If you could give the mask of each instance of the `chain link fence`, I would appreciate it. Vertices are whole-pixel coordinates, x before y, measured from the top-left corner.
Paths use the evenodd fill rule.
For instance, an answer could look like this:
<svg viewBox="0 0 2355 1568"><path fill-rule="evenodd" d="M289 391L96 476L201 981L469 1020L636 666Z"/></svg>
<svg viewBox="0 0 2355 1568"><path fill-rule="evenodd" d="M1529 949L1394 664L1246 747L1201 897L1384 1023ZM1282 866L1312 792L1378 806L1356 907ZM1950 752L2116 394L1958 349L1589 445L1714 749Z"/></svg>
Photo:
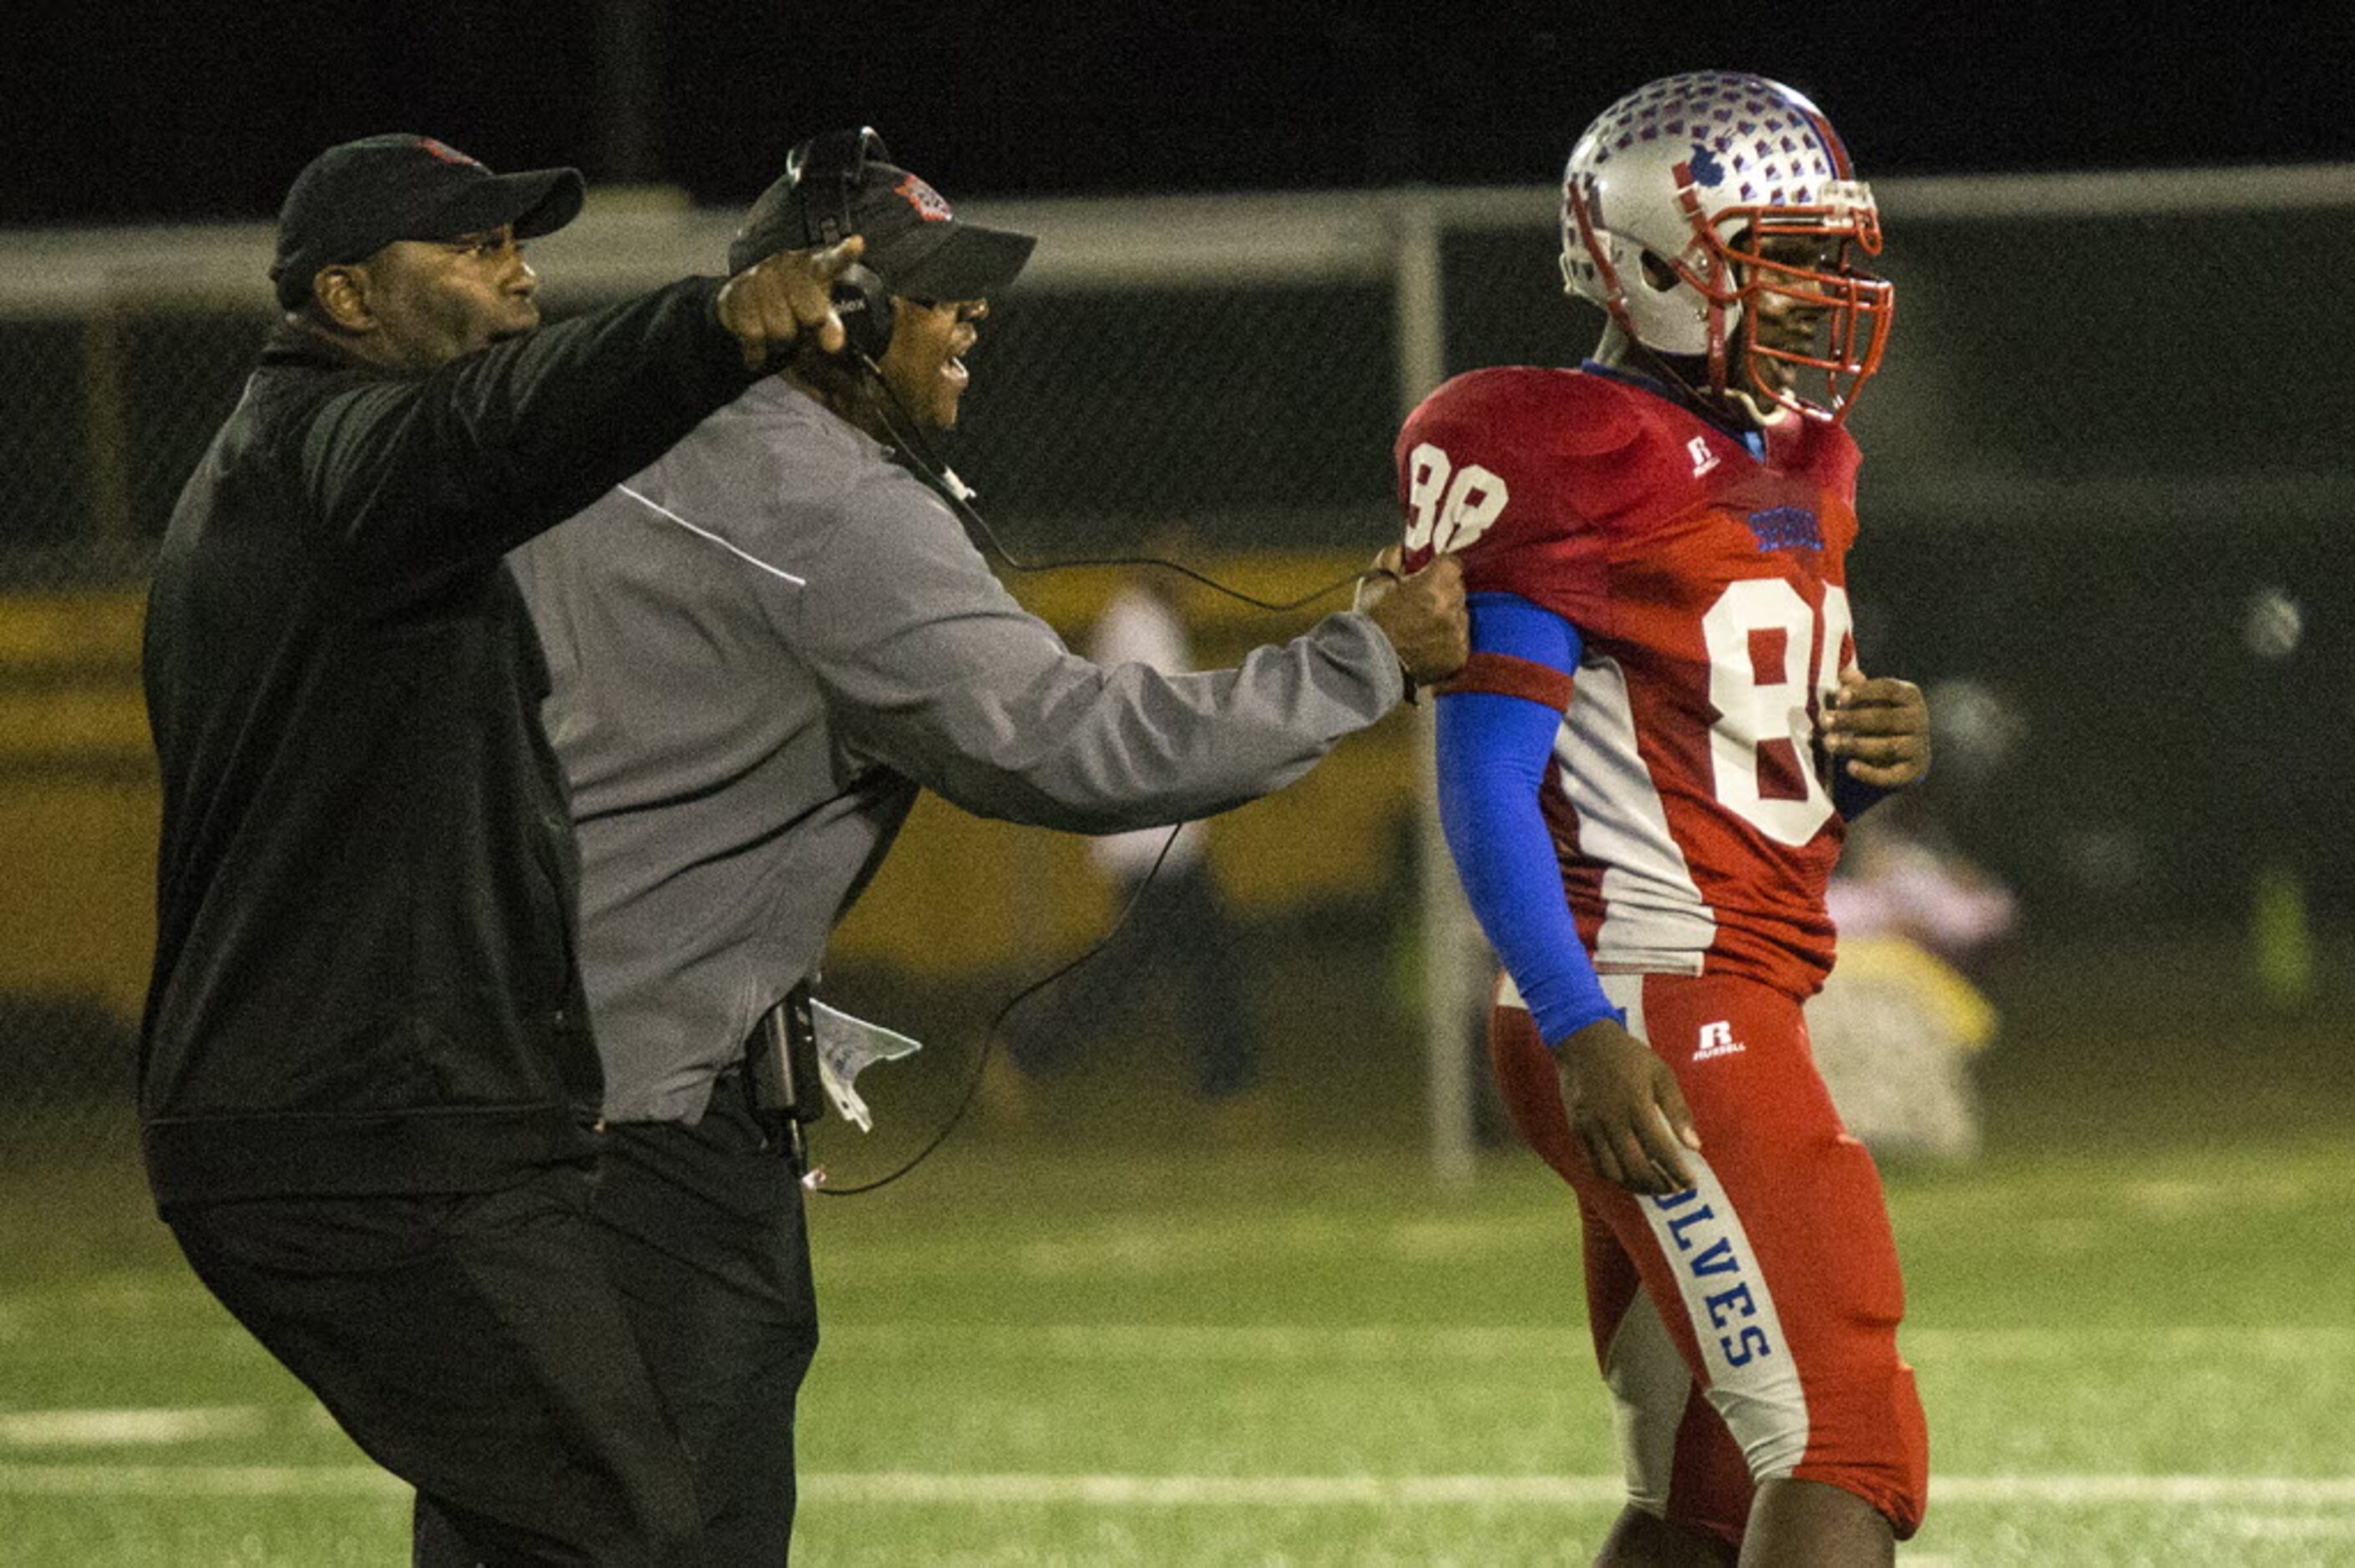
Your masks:
<svg viewBox="0 0 2355 1568"><path fill-rule="evenodd" d="M1855 417L1868 455L1852 588L1869 662L1930 686L1943 732L1928 805L1955 843L2018 891L2031 925L2120 930L2242 922L2255 897L2294 893L2297 917L2345 917L2355 891L2355 825L2342 784L2355 760L2354 393L2331 361L2355 325L2355 170L1891 183L1881 191L1901 307L1889 363ZM1389 446L1401 412L1443 375L1496 362L1574 363L1600 322L1559 293L1550 192L1539 189L1009 207L977 215L1041 234L1038 260L985 327L965 419L946 450L1015 556L1042 561L1169 542L1258 593L1284 597L1346 571L1392 533ZM132 1048L151 927L155 786L137 695L137 614L146 566L177 490L233 403L267 323L263 232L244 230L0 238L0 459L12 477L0 547L0 1068L15 1093L0 1121L0 1165L63 1141L127 1158ZM1478 964L1431 861L1414 714L1350 743L1297 789L1209 824L1206 855L1265 1075L1280 1090L1396 1067L1380 1132L1415 1138L1415 1053L1476 1009ZM972 1042L1013 988L1084 948L1112 918L1124 887L1079 842L982 825L931 803L842 935L833 980L843 997L912 1031ZM592 211L539 249L553 315L718 263L730 216ZM1170 1056L1154 1081L1183 1098L1190 1017L1207 1006L1178 961L1126 969L1118 1030ZM1176 597L1199 662L1220 662L1299 627L1188 588ZM1011 586L1079 642L1120 584L1114 573L1012 574Z"/></svg>

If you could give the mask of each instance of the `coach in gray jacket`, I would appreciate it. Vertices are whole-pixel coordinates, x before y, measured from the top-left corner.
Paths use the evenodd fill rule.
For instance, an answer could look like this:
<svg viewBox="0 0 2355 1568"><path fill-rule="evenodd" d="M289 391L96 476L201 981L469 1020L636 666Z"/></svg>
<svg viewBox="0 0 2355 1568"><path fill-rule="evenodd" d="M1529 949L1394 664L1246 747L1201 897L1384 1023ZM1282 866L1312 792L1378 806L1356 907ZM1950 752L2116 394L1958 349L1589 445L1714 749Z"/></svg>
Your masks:
<svg viewBox="0 0 2355 1568"><path fill-rule="evenodd" d="M1365 613L1336 613L1288 645L1259 649L1236 669L1168 677L1135 663L1103 669L1074 654L1003 589L947 505L894 452L909 426L953 425L978 324L1030 254L1031 237L967 224L865 131L807 143L750 213L730 258L857 231L891 328L868 338L868 360L810 351L704 421L663 458L514 557L553 672L545 721L570 785L582 855L582 966L606 1073L611 1148L598 1217L697 1470L713 1562L782 1562L793 1519L793 1404L817 1337L799 1188L749 1113L735 1075L760 1015L818 969L829 931L876 868L922 788L981 815L1092 834L1201 818L1279 789L1400 702L1407 682L1445 677L1465 656L1462 593L1451 562L1398 587Z"/></svg>

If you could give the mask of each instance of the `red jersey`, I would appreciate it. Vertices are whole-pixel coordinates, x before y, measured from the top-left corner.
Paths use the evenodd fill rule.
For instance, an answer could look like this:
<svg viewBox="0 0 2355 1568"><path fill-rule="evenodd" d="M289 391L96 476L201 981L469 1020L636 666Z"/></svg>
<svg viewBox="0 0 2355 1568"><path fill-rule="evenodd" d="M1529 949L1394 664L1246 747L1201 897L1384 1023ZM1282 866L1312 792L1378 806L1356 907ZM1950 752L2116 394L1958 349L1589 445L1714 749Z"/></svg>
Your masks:
<svg viewBox="0 0 2355 1568"><path fill-rule="evenodd" d="M1813 993L1832 964L1834 934L1823 896L1844 832L1817 740L1817 715L1855 653L1843 561L1855 535L1856 445L1841 426L1789 415L1763 433L1762 450L1642 386L1596 372L1516 367L1476 371L1443 385L1406 420L1394 449L1409 570L1444 551L1460 556L1467 593L1514 593L1571 620L1583 642L1542 799L1571 906L1598 971L1744 974L1799 999ZM1461 685L1530 694L1493 660L1475 659Z"/></svg>

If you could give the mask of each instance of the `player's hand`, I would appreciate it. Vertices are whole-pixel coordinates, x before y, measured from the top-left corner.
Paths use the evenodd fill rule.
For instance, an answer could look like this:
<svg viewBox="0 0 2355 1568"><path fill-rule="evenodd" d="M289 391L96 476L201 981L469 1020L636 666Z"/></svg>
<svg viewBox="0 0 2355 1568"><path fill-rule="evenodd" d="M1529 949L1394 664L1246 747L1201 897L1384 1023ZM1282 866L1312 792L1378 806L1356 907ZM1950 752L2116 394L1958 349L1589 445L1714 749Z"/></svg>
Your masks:
<svg viewBox="0 0 2355 1568"><path fill-rule="evenodd" d="M1422 570L1389 585L1388 591L1361 597L1362 609L1390 640L1412 685L1429 685L1444 679L1461 668L1469 655L1469 627L1460 565L1453 556L1440 556ZM1396 571L1395 546L1384 555L1392 557L1388 569Z"/></svg>
<svg viewBox="0 0 2355 1568"><path fill-rule="evenodd" d="M1571 1034L1553 1048L1568 1123L1593 1168L1608 1181L1636 1193L1666 1194L1687 1191L1695 1184L1685 1150L1698 1151L1701 1144L1689 1110L1668 1065L1614 1019L1604 1018Z"/></svg>
<svg viewBox="0 0 2355 1568"><path fill-rule="evenodd" d="M1869 679L1853 664L1841 673L1839 687L1831 699L1821 726L1826 751L1836 759L1842 759L1849 778L1882 789L1913 785L1928 773L1931 758L1930 722L1926 703L1918 685L1894 677Z"/></svg>
<svg viewBox="0 0 2355 1568"><path fill-rule="evenodd" d="M828 248L777 252L730 278L722 287L716 304L719 322L738 339L748 369L757 370L776 363L805 331L815 331L819 346L829 353L840 353L847 339L832 301L832 284L863 253L864 238L854 234Z"/></svg>

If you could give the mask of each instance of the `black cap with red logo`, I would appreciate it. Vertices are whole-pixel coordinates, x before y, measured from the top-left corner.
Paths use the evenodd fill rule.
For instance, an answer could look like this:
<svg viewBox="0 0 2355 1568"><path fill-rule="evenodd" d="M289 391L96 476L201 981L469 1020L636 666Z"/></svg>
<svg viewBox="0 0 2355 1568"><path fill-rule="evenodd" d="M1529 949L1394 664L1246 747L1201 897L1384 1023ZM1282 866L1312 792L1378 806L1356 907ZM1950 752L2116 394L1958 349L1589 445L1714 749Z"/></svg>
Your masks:
<svg viewBox="0 0 2355 1568"><path fill-rule="evenodd" d="M386 133L340 144L317 155L294 180L280 210L276 255L269 272L281 307L293 309L308 298L314 276L323 268L362 260L396 240L446 240L512 225L518 238L551 233L577 217L585 197L582 177L576 168L555 168L497 175L477 161L434 139L410 133Z"/></svg>
<svg viewBox="0 0 2355 1568"><path fill-rule="evenodd" d="M1004 290L1022 269L1036 244L1035 236L964 222L927 181L884 160L882 143L870 130L806 143L789 159L787 172L757 198L730 243L728 259L730 272L741 271L778 251L831 243L853 232L865 237L862 260L894 295L929 302L985 299ZM823 157L812 150L831 143Z"/></svg>

